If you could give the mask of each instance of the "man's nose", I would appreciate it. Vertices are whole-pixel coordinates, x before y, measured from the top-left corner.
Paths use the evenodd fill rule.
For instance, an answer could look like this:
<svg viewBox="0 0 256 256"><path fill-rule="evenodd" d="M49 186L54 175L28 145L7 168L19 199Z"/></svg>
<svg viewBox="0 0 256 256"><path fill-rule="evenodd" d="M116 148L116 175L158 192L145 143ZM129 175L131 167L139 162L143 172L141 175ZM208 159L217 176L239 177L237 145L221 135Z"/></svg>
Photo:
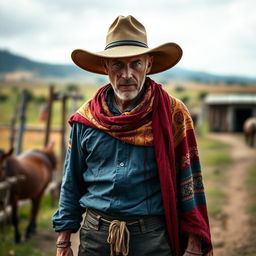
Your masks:
<svg viewBox="0 0 256 256"><path fill-rule="evenodd" d="M133 72L131 67L127 66L126 65L123 69L122 74L122 78L127 79L125 80L130 80L128 79L132 78L132 72Z"/></svg>

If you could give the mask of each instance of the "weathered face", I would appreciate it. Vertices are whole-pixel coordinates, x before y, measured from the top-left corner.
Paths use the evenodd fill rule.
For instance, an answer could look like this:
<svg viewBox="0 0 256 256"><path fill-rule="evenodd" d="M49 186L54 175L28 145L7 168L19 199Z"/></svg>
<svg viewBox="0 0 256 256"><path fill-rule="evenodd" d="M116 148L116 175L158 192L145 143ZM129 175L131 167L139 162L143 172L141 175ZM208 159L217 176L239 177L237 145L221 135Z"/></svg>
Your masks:
<svg viewBox="0 0 256 256"><path fill-rule="evenodd" d="M150 70L152 66L153 61L153 57L148 55L139 55L141 56L121 58L105 59L104 63L106 71L109 77L110 82L116 95L120 100L125 101L130 101L136 98L143 87L145 79L147 74Z"/></svg>

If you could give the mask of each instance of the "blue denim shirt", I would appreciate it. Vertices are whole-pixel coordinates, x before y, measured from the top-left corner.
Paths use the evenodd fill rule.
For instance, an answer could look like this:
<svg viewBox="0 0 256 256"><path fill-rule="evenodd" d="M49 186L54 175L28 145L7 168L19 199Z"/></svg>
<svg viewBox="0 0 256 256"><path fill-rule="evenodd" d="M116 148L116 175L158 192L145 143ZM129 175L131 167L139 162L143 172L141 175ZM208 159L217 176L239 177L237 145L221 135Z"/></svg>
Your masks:
<svg viewBox="0 0 256 256"><path fill-rule="evenodd" d="M123 142L113 137L102 131L88 127L80 123L74 123L71 132L71 148L67 150L64 168L64 173L60 197L59 208L53 217L53 225L56 231L71 229L74 232L78 230L82 219L82 215L86 207L93 208L115 215L136 215L163 214L163 209L154 149L153 147L134 146ZM120 115L119 111L113 107L109 99L108 104L114 115Z"/></svg>

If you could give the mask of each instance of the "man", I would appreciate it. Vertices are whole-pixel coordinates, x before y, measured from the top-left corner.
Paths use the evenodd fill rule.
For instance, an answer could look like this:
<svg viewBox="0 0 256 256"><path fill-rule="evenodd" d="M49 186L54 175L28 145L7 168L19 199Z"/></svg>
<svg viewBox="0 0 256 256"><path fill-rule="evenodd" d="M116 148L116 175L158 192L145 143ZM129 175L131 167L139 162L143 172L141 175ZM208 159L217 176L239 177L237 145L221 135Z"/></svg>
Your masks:
<svg viewBox="0 0 256 256"><path fill-rule="evenodd" d="M86 212L80 235L79 255L93 256L116 255L146 256L181 255L208 255L212 248L206 207L198 154L191 117L183 103L167 94L160 86L146 75L160 72L172 67L181 59L182 51L178 44L168 43L153 49L148 48L145 27L132 16L124 17L119 15L109 28L105 51L94 53L83 50L75 50L72 54L72 58L76 65L90 72L108 75L110 83L99 90L93 99L84 104L68 121L72 126L71 136L65 162L65 168L61 191L59 208L53 217L53 226L58 233L57 244L57 255L67 255L70 251L70 235L79 229L83 213Z"/></svg>

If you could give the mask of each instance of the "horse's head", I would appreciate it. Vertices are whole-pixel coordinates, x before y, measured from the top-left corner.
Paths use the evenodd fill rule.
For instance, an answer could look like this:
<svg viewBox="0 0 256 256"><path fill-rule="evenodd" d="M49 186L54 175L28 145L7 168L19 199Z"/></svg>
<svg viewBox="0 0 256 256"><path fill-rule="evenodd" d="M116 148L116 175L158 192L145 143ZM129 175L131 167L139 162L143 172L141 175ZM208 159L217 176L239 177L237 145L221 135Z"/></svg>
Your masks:
<svg viewBox="0 0 256 256"><path fill-rule="evenodd" d="M1 149L0 150L0 181L3 181L5 178L6 172L5 174L6 165L6 161L13 153L14 149L12 148L7 152L5 154L5 151Z"/></svg>
<svg viewBox="0 0 256 256"><path fill-rule="evenodd" d="M42 152L46 154L52 165L53 170L55 170L57 166L57 159L56 155L54 151L54 146L55 142L54 141L50 141L47 146L42 149Z"/></svg>

